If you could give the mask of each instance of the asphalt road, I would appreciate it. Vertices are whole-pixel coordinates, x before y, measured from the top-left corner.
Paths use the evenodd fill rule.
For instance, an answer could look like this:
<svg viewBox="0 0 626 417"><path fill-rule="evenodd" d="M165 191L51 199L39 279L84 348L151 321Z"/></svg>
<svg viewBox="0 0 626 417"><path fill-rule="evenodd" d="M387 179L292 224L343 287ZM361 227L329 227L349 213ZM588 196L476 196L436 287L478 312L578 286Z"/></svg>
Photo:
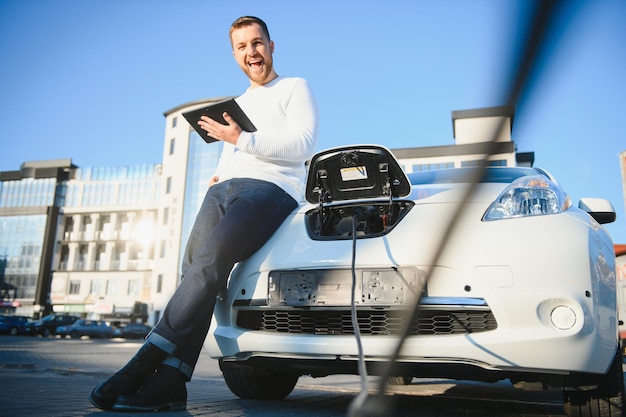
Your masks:
<svg viewBox="0 0 626 417"><path fill-rule="evenodd" d="M0 417L82 416L117 417L131 414L99 411L88 403L88 396L93 387L125 364L138 348L141 342L118 339L105 340L44 338L23 336L0 336ZM414 379L411 385L394 387L387 397L380 412L367 403L363 417L426 416L430 417L485 416L564 416L560 392L526 391L515 389L510 383L485 384L461 381ZM193 379L188 385L188 410L179 412L143 413L139 415L156 415L165 417L192 416L247 417L312 416L347 416L349 407L360 390L359 379L353 376L336 376L321 378L302 377L291 395L280 401L243 400L233 395L225 385L216 362L205 354L201 358Z"/></svg>

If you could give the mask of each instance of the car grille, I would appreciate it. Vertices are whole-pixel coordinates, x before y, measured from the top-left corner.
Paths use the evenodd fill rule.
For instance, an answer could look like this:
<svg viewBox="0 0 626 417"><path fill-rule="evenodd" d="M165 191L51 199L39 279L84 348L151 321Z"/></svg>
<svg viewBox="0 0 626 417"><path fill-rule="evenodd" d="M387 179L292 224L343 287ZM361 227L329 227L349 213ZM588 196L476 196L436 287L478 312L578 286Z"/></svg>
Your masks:
<svg viewBox="0 0 626 417"><path fill-rule="evenodd" d="M350 310L321 310L317 311L287 310L270 310L262 309L256 310L240 309L237 316L237 325L241 328L271 332L303 334L348 335L354 334ZM433 335L474 333L497 329L497 323L491 311L469 309L456 311L421 310L412 321L409 335ZM360 333L364 335L388 335L399 334L404 327L410 313L405 310L359 310L357 313Z"/></svg>

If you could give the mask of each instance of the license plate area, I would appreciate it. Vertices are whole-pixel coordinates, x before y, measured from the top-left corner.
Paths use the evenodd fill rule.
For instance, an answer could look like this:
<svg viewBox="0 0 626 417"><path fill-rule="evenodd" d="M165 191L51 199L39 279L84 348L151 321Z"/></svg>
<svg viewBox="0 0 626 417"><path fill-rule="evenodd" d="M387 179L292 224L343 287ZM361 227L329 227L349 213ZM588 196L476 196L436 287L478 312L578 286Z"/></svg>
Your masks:
<svg viewBox="0 0 626 417"><path fill-rule="evenodd" d="M269 306L293 306L297 307L316 306L347 306L351 305L352 273L350 269L336 270L272 271L269 276L267 301ZM425 287L425 271L421 271L414 267L404 268L372 269L356 269L356 304L365 306L370 305L391 305L414 304L419 295L426 292Z"/></svg>

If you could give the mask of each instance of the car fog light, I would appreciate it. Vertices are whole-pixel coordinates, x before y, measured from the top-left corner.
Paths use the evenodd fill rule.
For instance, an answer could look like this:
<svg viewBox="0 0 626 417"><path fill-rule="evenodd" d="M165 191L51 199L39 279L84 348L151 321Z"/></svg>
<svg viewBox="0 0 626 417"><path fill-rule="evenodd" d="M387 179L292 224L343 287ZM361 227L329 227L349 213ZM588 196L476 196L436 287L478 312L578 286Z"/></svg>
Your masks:
<svg viewBox="0 0 626 417"><path fill-rule="evenodd" d="M560 305L554 308L550 315L551 321L554 326L561 330L566 330L571 328L575 325L576 321L576 313L569 307Z"/></svg>

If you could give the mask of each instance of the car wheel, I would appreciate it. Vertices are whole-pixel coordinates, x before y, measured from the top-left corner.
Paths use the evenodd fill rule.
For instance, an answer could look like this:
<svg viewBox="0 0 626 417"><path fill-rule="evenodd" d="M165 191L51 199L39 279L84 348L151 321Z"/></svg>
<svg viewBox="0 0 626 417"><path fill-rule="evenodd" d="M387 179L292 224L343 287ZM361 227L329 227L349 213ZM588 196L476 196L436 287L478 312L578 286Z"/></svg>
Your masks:
<svg viewBox="0 0 626 417"><path fill-rule="evenodd" d="M276 372L247 365L243 365L229 364L228 370L222 370L224 379L231 392L242 399L254 399L277 400L282 399L289 395L293 390L298 380L298 376Z"/></svg>
<svg viewBox="0 0 626 417"><path fill-rule="evenodd" d="M568 390L564 391L564 406L565 414L570 417L592 417L590 416L605 417L622 416L623 411L626 410L624 402L624 379L622 365L622 351L618 348L613 362L607 373L600 381L597 388L589 390Z"/></svg>
<svg viewBox="0 0 626 417"><path fill-rule="evenodd" d="M14 336L18 334L18 329L15 327L14 327L9 330L10 335Z"/></svg>
<svg viewBox="0 0 626 417"><path fill-rule="evenodd" d="M42 331L41 335L44 337L49 337L51 334L50 330L46 328Z"/></svg>
<svg viewBox="0 0 626 417"><path fill-rule="evenodd" d="M73 339L79 339L81 337L79 333L75 331L73 331L70 333L70 337Z"/></svg>
<svg viewBox="0 0 626 417"><path fill-rule="evenodd" d="M413 377L405 376L395 376L391 377L388 377L387 381L389 385L408 385L412 383Z"/></svg>

